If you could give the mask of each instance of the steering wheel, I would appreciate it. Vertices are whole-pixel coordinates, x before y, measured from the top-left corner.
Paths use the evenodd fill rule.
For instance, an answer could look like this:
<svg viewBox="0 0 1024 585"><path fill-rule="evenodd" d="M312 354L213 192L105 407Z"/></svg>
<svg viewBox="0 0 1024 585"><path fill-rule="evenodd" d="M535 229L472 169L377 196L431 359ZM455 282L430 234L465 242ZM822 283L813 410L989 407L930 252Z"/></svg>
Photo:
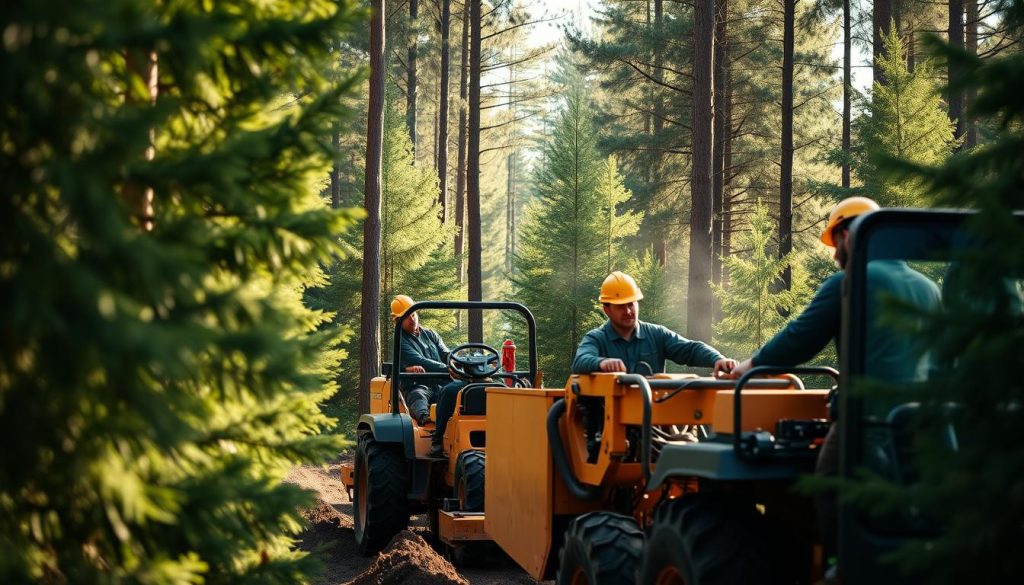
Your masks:
<svg viewBox="0 0 1024 585"><path fill-rule="evenodd" d="M448 368L458 376L470 379L486 378L496 373L501 368L499 352L491 346L481 343L467 343L455 347L448 355Z"/></svg>

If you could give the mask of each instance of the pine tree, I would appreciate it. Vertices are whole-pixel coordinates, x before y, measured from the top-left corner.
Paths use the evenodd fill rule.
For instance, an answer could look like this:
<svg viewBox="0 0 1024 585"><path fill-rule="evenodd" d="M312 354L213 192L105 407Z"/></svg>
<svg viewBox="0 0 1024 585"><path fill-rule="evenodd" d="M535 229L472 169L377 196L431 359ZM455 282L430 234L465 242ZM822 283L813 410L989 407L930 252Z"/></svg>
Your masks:
<svg viewBox="0 0 1024 585"><path fill-rule="evenodd" d="M905 60L905 50L896 31L884 36L885 52L880 58L878 65L884 75L885 83L875 82L870 107L855 123L860 146L855 151L856 173L864 185L864 190L884 206L920 206L927 203L920 181L909 181L885 173L885 165L879 166L879 158L895 158L927 165L939 164L948 157L957 143L953 137L955 125L946 114L927 62L919 63L911 73L908 69Z"/></svg>
<svg viewBox="0 0 1024 585"><path fill-rule="evenodd" d="M315 560L291 549L291 536L302 527L297 509L309 496L280 479L294 463L319 461L343 446L342 437L319 434L330 424L316 404L334 392L337 329L316 329L328 316L301 306L301 290L320 281L318 262L338 251L333 236L347 228L354 214L324 207L317 194L331 166L330 142L321 139L343 113L339 98L351 83L334 86L323 73L332 39L356 19L349 5L316 0L297 7L285 2L157 3L128 0L72 4L42 0L8 3L0 15L0 28L6 32L0 160L6 191L0 202L0 436L4 446L0 458L0 581L7 583L287 583L304 581ZM152 215L142 216L119 195L132 191L152 193ZM138 74L138 63L155 65L158 76L149 87Z"/></svg>
<svg viewBox="0 0 1024 585"><path fill-rule="evenodd" d="M794 251L780 258L773 248L772 237L776 229L766 205L758 201L751 222L751 229L741 237L738 246L749 251L744 254L735 254L722 260L730 275L729 289L714 285L714 292L722 304L723 320L716 325L716 343L736 354L748 355L761 346L786 324L788 318L783 316L792 314L809 299L809 292L799 270ZM793 267L795 277L792 288L777 290L775 285L787 267Z"/></svg>
<svg viewBox="0 0 1024 585"><path fill-rule="evenodd" d="M563 380L567 377L576 347L586 331L600 323L602 318L596 303L599 286L611 265L613 270L626 263L617 250L622 239L635 233L640 218L632 214L620 215L615 206L629 198L613 160L602 160L597 148L597 137L591 117L590 106L583 97L584 89L578 85L569 89L561 116L550 140L544 147L544 160L536 179L538 201L528 209L520 245L515 257L513 281L516 287L516 298L530 308L537 320L539 339L545 340L539 349L540 366L548 380Z"/></svg>

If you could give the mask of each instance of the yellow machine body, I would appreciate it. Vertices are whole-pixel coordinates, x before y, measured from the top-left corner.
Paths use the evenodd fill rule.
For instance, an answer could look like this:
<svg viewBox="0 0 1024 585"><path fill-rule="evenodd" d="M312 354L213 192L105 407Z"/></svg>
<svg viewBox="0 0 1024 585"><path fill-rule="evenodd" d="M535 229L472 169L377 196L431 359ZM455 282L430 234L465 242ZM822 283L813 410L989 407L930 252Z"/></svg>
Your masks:
<svg viewBox="0 0 1024 585"><path fill-rule="evenodd" d="M638 388L617 383L617 374L572 375L564 389L530 389L488 388L487 471L485 478L485 533L536 580L545 578L556 563L555 531L565 530L558 517L570 517L596 510L608 509L607 497L611 488L636 486L637 502L633 512L643 526L649 513L661 498L673 498L696 489L696 482L682 477L652 492L643 493L643 471L640 462L623 462L629 448L626 428L643 425L643 399ZM786 376L778 378L775 389L744 390L742 430L772 429L780 418L827 418L826 390L802 390L798 378ZM581 419L566 413L558 427L573 475L580 483L605 489L605 496L586 501L574 498L555 469L546 426L548 414L555 401L565 398L568 413L576 413L576 400L600 397L605 407L600 453L594 463L588 463L586 440ZM707 425L716 433L733 433L733 390L710 388L682 391L658 403L672 391L659 389L653 393L652 425ZM696 376L663 374L653 377L659 380L693 381Z"/></svg>

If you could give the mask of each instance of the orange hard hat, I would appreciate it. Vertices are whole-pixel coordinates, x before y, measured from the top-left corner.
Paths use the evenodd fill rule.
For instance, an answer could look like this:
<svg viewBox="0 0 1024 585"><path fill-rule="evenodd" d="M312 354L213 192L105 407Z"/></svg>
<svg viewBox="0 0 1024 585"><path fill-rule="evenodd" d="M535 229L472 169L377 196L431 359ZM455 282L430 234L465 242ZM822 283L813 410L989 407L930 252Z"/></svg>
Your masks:
<svg viewBox="0 0 1024 585"><path fill-rule="evenodd" d="M643 294L633 278L627 274L619 271L614 271L604 281L601 287L599 301L602 303L619 304L624 304L643 299Z"/></svg>
<svg viewBox="0 0 1024 585"><path fill-rule="evenodd" d="M837 204L830 214L828 222L819 239L829 247L835 247L832 232L838 225L859 215L880 209L880 206L873 200L869 198L860 196L855 196L844 199Z"/></svg>
<svg viewBox="0 0 1024 585"><path fill-rule="evenodd" d="M414 304L414 300L410 297L406 295L397 295L392 301L390 306L392 319L396 319L401 316Z"/></svg>

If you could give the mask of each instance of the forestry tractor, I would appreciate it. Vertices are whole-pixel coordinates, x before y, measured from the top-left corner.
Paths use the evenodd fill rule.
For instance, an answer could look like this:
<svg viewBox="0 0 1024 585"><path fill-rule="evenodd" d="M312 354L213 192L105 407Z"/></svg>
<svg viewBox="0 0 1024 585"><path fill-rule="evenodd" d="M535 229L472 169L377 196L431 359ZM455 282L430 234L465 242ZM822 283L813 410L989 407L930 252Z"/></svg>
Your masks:
<svg viewBox="0 0 1024 585"><path fill-rule="evenodd" d="M385 379L375 383L376 408L390 412L361 418L356 487L357 537L365 550L381 546L380 534L402 528L414 506L421 510L452 496L451 510L466 510L470 489L457 487L466 476L465 449L486 445L483 516L441 510L440 540L455 544L466 534L492 540L535 580L555 578L559 584L674 584L814 583L824 576L827 563L812 498L791 489L798 478L812 473L829 425L839 424L840 477L852 477L860 469L903 482L913 471L913 444L908 440L918 404L901 398L847 391L857 381L866 379L896 384L924 393L938 370L922 352L918 378L890 380L867 360L870 348L885 341L878 336L906 334L874 327L882 310L867 269L874 262L903 262L940 283L944 298L957 293L948 283L962 252L976 241L962 227L966 212L883 210L859 216L851 226L852 251L843 286L840 350L841 374L827 367L756 367L735 381L676 374L651 375L603 373L571 376L561 389L544 389L537 383L531 330L531 371L514 375L531 386L504 384L485 387L487 422L480 422L478 439L453 439L450 461L424 460L425 445ZM844 583L906 583L907 578L881 560L909 537L926 536L931 528L909 509L882 519L848 505L838 511L838 565ZM829 381L821 389L806 389L800 376ZM954 428L936 440L957 449ZM1022 282L1015 280L1006 289L1019 296ZM373 470L384 467L387 481L376 481ZM472 531L459 528L471 519Z"/></svg>
<svg viewBox="0 0 1024 585"><path fill-rule="evenodd" d="M370 386L370 413L360 416L357 426L357 445L354 463L342 465L341 474L354 505L354 531L358 549L364 554L373 554L384 548L395 534L407 528L410 514L428 513L433 537L460 563L473 542L488 540L483 528L484 490L484 469L486 453L487 402L486 389L494 388L540 386L540 380L537 368L536 327L533 315L522 304L507 302L425 301L414 304L395 320L393 362L384 364L384 375L372 379ZM464 383L456 397L455 411L447 425L443 442L446 457L431 457L429 453L435 426L432 421L423 426L411 417L400 388L414 382L443 385L451 381L450 373L411 373L405 371L401 359L402 322L415 311L455 309L513 311L523 316L527 329L528 369L516 371L515 360L516 345L509 339L500 352L484 343L466 343L451 349L446 364ZM436 417L436 404L431 406L432 420Z"/></svg>

